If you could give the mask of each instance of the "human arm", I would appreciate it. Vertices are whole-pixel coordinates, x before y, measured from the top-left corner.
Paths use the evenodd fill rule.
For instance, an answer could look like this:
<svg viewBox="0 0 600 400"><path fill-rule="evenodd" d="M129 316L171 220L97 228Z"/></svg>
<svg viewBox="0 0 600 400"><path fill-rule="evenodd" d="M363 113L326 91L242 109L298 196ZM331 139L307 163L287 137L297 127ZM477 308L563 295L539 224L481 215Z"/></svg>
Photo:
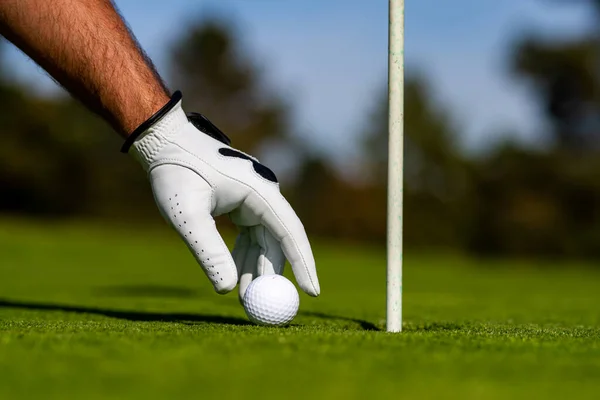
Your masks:
<svg viewBox="0 0 600 400"><path fill-rule="evenodd" d="M178 233L203 269L217 292L226 293L239 284L240 298L252 279L262 274L281 273L286 259L290 261L299 286L312 296L318 296L320 289L310 244L300 221L279 190L279 185L273 173L256 159L230 147L227 139L202 116L188 116L183 110L177 92L171 97L150 61L139 47L111 2L107 0L0 0L0 32L42 66L51 76L91 110L104 118L126 139L123 150L138 160L148 175L159 210L163 216ZM216 228L213 217L225 214L229 216L240 231L232 256Z"/></svg>
<svg viewBox="0 0 600 400"><path fill-rule="evenodd" d="M0 33L24 52L43 68L62 86L92 111L102 117L122 136L126 136L164 105L169 99L169 93L152 64L140 47L110 0L1 0L0 5Z"/></svg>

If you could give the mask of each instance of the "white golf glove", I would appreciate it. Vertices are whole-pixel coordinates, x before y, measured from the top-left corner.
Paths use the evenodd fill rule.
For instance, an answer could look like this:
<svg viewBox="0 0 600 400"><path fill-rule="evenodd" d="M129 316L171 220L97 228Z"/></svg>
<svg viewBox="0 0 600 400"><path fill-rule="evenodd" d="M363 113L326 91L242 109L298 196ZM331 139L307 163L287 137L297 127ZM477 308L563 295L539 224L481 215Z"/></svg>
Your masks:
<svg viewBox="0 0 600 400"><path fill-rule="evenodd" d="M228 138L217 128L200 114L185 114L181 107L181 92L176 92L169 103L136 130L125 142L121 151L131 153L148 173L155 200L162 215L179 234L202 268L218 293L229 293L239 282L239 295L242 300L246 289L254 278L267 274L282 274L286 258L290 263L297 282L301 289L311 296L319 296L320 290L313 254L303 225L281 193L274 173L256 159L230 147ZM227 213L240 232L231 254L217 229L213 217Z"/></svg>

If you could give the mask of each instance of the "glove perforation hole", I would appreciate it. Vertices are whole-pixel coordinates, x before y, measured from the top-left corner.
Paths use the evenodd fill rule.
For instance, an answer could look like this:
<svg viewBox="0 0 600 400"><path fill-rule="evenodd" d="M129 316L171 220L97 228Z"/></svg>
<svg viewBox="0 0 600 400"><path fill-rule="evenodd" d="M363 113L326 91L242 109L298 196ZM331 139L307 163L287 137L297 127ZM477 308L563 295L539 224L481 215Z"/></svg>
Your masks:
<svg viewBox="0 0 600 400"><path fill-rule="evenodd" d="M210 257L206 257L206 251L199 244L199 240L193 240L193 231L182 229L183 227L187 227L187 219L183 219L182 201L177 202L179 195L175 194L168 199L172 202L170 206L171 213L173 214L173 220L174 226L177 226L180 233L187 241L189 238L189 243L192 243L192 252L205 268L207 276L214 282L223 282L224 278L220 277L220 272L216 271L215 265L209 265L210 261ZM177 219L178 215L180 217L178 222Z"/></svg>

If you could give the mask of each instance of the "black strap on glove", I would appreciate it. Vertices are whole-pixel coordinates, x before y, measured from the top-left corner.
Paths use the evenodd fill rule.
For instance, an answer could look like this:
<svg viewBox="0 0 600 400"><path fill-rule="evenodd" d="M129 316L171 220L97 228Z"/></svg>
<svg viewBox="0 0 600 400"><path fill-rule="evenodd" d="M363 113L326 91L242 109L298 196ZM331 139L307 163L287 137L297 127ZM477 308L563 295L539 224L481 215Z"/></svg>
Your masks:
<svg viewBox="0 0 600 400"><path fill-rule="evenodd" d="M201 114L191 112L193 113L186 113L187 118L197 129L211 137L229 146L231 144L231 140L226 135L204 116Z"/></svg>

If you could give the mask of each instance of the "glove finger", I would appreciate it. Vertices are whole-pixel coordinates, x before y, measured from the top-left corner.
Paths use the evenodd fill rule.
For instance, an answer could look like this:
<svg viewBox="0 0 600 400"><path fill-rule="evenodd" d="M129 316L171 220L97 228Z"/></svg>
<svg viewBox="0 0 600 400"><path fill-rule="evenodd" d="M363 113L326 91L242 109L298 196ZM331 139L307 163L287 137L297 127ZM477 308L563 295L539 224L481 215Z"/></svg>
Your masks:
<svg viewBox="0 0 600 400"><path fill-rule="evenodd" d="M249 247L243 264L242 271L239 283L239 293L238 293L240 302L242 302L245 294L246 290L254 278L257 277L257 263L260 252L260 248L257 243L252 243Z"/></svg>
<svg viewBox="0 0 600 400"><path fill-rule="evenodd" d="M257 265L257 276L275 274L283 275L283 271L285 262L285 256L278 241L274 237L264 226L260 225L249 229L254 230L254 234L256 238L256 242L260 247L260 252Z"/></svg>
<svg viewBox="0 0 600 400"><path fill-rule="evenodd" d="M248 250L250 246L250 236L248 228L242 227L236 239L232 253L233 258L237 269L238 275L241 278L244 261Z"/></svg>
<svg viewBox="0 0 600 400"><path fill-rule="evenodd" d="M320 294L320 288L314 258L306 232L300 220L286 199L278 191L272 194L266 193L254 193L246 198L244 204L252 213L260 218L260 223L268 229L275 239L279 242L285 256L290 262L294 274L300 288L308 294L315 297Z"/></svg>
<svg viewBox="0 0 600 400"><path fill-rule="evenodd" d="M211 215L211 203L212 190L206 181L189 169L173 165L162 165L150 170L150 178L156 202L162 215L174 228L186 244L200 265L218 293L226 293L232 290L237 283L237 271L232 256L218 231L214 220Z"/></svg>

